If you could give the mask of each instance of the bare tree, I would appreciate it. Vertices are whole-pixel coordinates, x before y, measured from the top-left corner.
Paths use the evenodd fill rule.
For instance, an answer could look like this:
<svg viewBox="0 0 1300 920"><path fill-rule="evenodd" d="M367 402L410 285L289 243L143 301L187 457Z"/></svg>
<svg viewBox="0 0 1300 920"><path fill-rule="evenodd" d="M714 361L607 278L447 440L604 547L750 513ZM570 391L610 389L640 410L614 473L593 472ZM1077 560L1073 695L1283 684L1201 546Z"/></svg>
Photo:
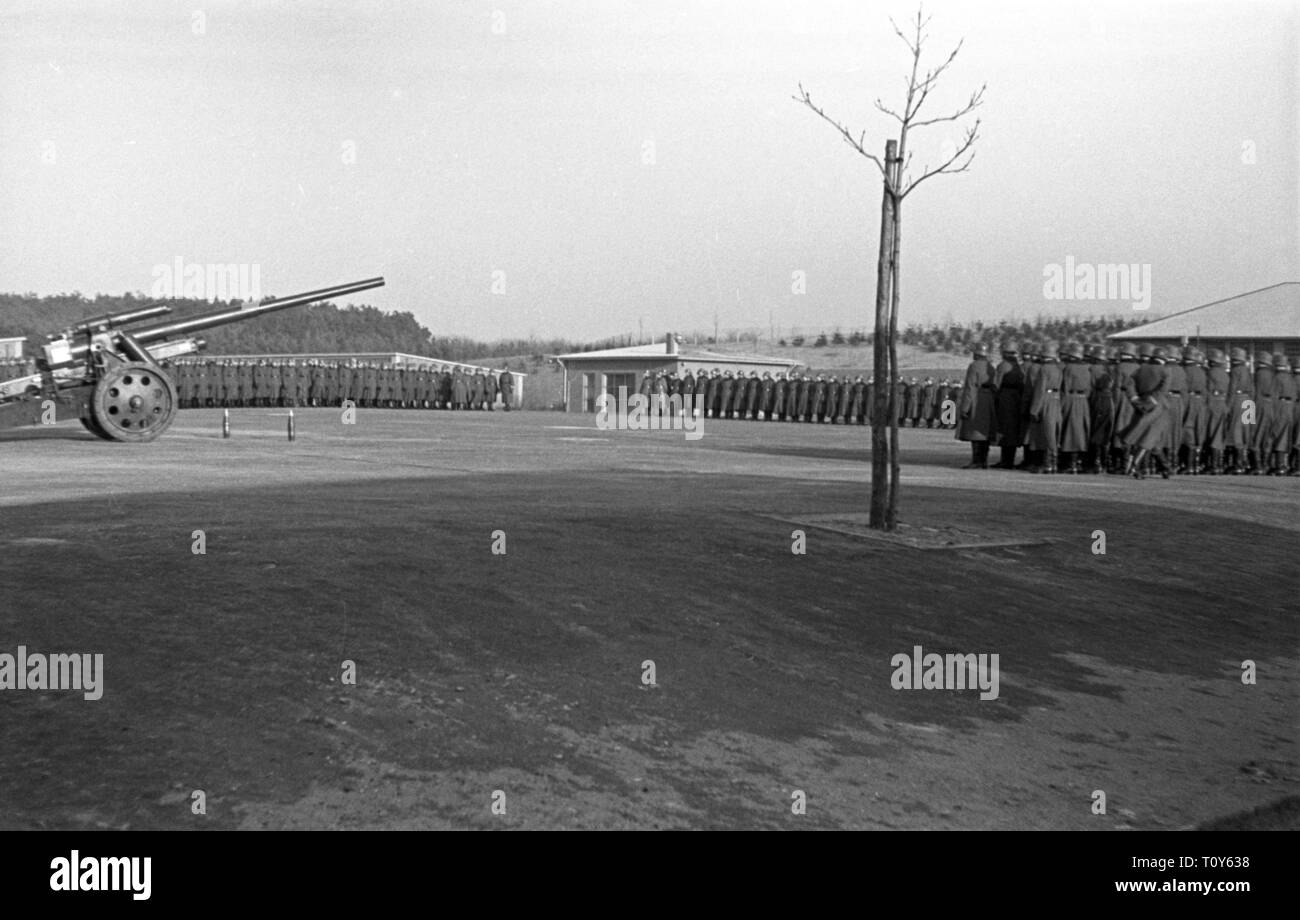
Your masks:
<svg viewBox="0 0 1300 920"><path fill-rule="evenodd" d="M904 106L900 114L877 98L875 108L899 123L898 137L887 141L883 160L867 150L865 131L856 134L816 105L801 82L795 98L833 127L854 150L877 166L883 181L881 236L878 263L873 375L874 387L871 528L891 531L896 528L899 474L897 412L893 385L898 373L896 342L900 293L900 258L902 202L914 189L931 176L966 172L974 157L973 145L979 136L980 118L964 130L963 138L938 166L923 165L919 177L913 178L908 142L910 130L946 123L957 123L982 105L986 83L954 111L945 115L921 117L921 109L943 74L948 70L963 46L961 41L940 65L922 72L921 59L929 19L918 9L911 38L891 20L892 29L909 49L912 59Z"/></svg>

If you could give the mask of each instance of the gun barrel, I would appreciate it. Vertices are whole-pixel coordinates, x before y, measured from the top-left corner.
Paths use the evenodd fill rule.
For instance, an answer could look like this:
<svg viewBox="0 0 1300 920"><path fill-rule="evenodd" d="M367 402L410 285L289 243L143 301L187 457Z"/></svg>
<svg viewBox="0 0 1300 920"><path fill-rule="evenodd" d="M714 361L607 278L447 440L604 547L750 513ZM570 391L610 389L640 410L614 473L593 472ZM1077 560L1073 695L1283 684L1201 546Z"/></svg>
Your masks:
<svg viewBox="0 0 1300 920"><path fill-rule="evenodd" d="M229 308L137 330L133 333L133 337L143 345L174 336L187 335L201 330L257 317L280 310L348 295L383 286L385 282L382 276L266 301L243 308Z"/></svg>
<svg viewBox="0 0 1300 920"><path fill-rule="evenodd" d="M70 330L73 334L123 325L171 313L171 306L163 304L141 308L137 310L119 314L107 314L103 316L83 321L73 326Z"/></svg>
<svg viewBox="0 0 1300 920"><path fill-rule="evenodd" d="M131 337L143 347L176 336L188 335L201 330L256 317L275 311L329 299L383 286L385 282L381 276L360 281L333 286L286 297L268 300L243 308L229 308L135 330ZM78 361L85 361L92 349L92 345L81 343L73 345L61 339L62 347L57 360L50 359L51 363L61 366ZM116 324L168 312L172 309L164 304L113 317ZM90 321L87 329L99 332L98 321Z"/></svg>

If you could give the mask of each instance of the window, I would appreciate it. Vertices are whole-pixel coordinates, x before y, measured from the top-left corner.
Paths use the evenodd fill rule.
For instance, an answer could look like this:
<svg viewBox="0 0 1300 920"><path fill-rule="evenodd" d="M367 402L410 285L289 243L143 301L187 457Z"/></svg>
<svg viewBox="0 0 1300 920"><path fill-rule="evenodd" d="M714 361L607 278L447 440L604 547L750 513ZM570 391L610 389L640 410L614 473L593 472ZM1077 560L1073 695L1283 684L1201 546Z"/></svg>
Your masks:
<svg viewBox="0 0 1300 920"><path fill-rule="evenodd" d="M638 378L635 373L615 373L606 375L606 385L605 392L610 396L609 406L614 407L617 403L620 387L625 387L629 397L637 392Z"/></svg>

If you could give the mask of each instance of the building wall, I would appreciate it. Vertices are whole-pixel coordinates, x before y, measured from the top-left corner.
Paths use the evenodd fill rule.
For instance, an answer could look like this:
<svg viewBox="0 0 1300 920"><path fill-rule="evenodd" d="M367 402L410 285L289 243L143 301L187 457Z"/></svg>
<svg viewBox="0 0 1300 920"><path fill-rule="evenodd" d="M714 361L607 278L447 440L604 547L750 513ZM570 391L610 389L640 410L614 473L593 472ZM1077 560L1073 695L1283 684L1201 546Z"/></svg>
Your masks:
<svg viewBox="0 0 1300 920"><path fill-rule="evenodd" d="M21 337L15 338L0 338L0 359L14 359L23 357L23 350L25 339Z"/></svg>
<svg viewBox="0 0 1300 920"><path fill-rule="evenodd" d="M666 374L676 368L676 361L649 358L643 361L571 362L565 368L566 397L565 406L567 412L595 412L595 398L604 391L617 396L618 384L630 381L629 392L635 392L645 371L657 372L662 369Z"/></svg>

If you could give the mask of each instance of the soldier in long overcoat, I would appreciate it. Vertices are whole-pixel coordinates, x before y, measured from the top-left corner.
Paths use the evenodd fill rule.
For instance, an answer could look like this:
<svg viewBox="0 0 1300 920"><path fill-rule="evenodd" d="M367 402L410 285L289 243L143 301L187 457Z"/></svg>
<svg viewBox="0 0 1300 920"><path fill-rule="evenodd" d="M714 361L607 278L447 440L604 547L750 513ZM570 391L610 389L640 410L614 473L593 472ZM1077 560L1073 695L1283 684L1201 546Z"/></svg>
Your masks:
<svg viewBox="0 0 1300 920"><path fill-rule="evenodd" d="M725 415L728 419L732 416L731 409L733 398L734 381L732 373L729 369L721 377L715 397L715 409L714 414L715 418Z"/></svg>
<svg viewBox="0 0 1300 920"><path fill-rule="evenodd" d="M1297 396L1296 378L1291 372L1290 363L1285 353L1277 352L1272 355L1273 366L1272 415L1269 433L1266 444L1267 454L1261 456L1267 464L1269 475L1281 476L1289 473L1287 464L1292 446L1292 427L1294 423L1294 408Z"/></svg>
<svg viewBox="0 0 1300 920"><path fill-rule="evenodd" d="M1197 476L1202 471L1202 450L1206 439L1208 406L1206 393L1207 375L1204 357L1200 351L1190 346L1184 349L1181 361L1185 378L1184 408L1179 451L1186 457L1180 471Z"/></svg>
<svg viewBox="0 0 1300 920"><path fill-rule="evenodd" d="M1059 360L1056 342L1048 342L1041 349L1042 365L1034 385L1034 393L1030 408L1031 433L1030 442L1033 448L1041 452L1042 462L1038 472L1051 474L1058 473L1058 456L1061 428L1061 389L1062 369Z"/></svg>
<svg viewBox="0 0 1300 920"><path fill-rule="evenodd" d="M1091 390L1089 398L1090 421L1089 469L1096 475L1110 470L1110 445L1113 434L1114 404L1112 393L1114 370L1118 360L1118 349L1112 346L1109 351L1100 345L1092 345L1089 354L1089 368L1092 374Z"/></svg>
<svg viewBox="0 0 1300 920"><path fill-rule="evenodd" d="M1208 354L1208 368L1206 372L1206 416L1204 448L1206 452L1206 470L1211 476L1224 474L1224 454L1228 425L1229 374L1227 368L1228 361L1224 351L1212 348Z"/></svg>
<svg viewBox="0 0 1300 920"><path fill-rule="evenodd" d="M1090 443L1091 410L1090 399L1092 391L1093 377L1090 367L1083 362L1084 349L1081 343L1071 342L1065 349L1065 364L1062 369L1061 398L1061 409L1062 413L1059 449L1066 473L1077 474L1082 472L1082 454L1088 450Z"/></svg>
<svg viewBox="0 0 1300 920"><path fill-rule="evenodd" d="M1120 436L1133 451L1125 471L1137 478L1145 478L1144 461L1150 455L1164 478L1169 478L1170 470L1164 459L1162 449L1168 442L1167 430L1170 417L1164 391L1168 379L1164 371L1165 350L1162 346L1150 349L1149 363L1141 364L1130 381L1129 400L1134 408L1133 418Z"/></svg>
<svg viewBox="0 0 1300 920"><path fill-rule="evenodd" d="M987 347L982 343L975 346L972 361L968 366L958 406L959 423L956 434L956 439L970 442L972 446L972 459L963 469L987 469L988 454L990 441L996 437L996 420L994 398L994 374L987 357Z"/></svg>
<svg viewBox="0 0 1300 920"><path fill-rule="evenodd" d="M1001 447L1001 457L997 468L1013 470L1016 451L1021 446L1022 436L1021 426L1024 374L1019 362L1018 344L1008 339L1001 344L1001 360L993 372L993 387L995 411L996 442Z"/></svg>
<svg viewBox="0 0 1300 920"><path fill-rule="evenodd" d="M514 391L515 383L514 376L509 370L503 370L500 374L498 380L499 389L503 404L504 411L511 411L514 407Z"/></svg>
<svg viewBox="0 0 1300 920"><path fill-rule="evenodd" d="M468 407L470 392L468 382L465 374L461 368L457 367L452 373L452 393L451 400L453 409L462 410Z"/></svg>

